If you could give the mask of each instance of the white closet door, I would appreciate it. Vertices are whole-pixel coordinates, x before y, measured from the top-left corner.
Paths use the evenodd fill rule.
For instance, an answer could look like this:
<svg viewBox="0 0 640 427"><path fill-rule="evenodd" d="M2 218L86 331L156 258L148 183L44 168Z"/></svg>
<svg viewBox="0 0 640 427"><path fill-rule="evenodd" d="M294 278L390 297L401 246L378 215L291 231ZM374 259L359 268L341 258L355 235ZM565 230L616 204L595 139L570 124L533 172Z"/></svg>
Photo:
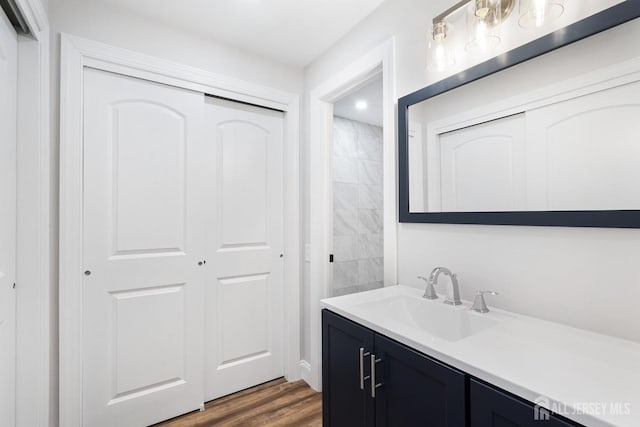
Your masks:
<svg viewBox="0 0 640 427"><path fill-rule="evenodd" d="M283 244L283 175L282 170L283 114L242 104L212 99L206 99L207 142L209 147L206 205L207 203L207 278L206 399L210 400L279 377L283 376L283 260L281 256Z"/></svg>
<svg viewBox="0 0 640 427"><path fill-rule="evenodd" d="M203 402L204 266L198 266L204 254L201 208L201 176L203 152L203 94L97 70L84 69L84 255L83 336L83 417L85 426L144 426L196 409Z"/></svg>
<svg viewBox="0 0 640 427"><path fill-rule="evenodd" d="M530 196L529 210L585 210L640 209L640 192L637 187L640 180L640 145L638 136L640 132L640 81L588 94L580 97L527 112L528 192Z"/></svg>
<svg viewBox="0 0 640 427"><path fill-rule="evenodd" d="M17 59L17 35L2 11L0 11L0 425L9 427L15 425L15 291L12 286L15 281L16 261L16 161Z"/></svg>
<svg viewBox="0 0 640 427"><path fill-rule="evenodd" d="M439 139L441 158L440 170L441 176L441 185L442 211L449 212L482 211L504 211L523 210L526 205L525 184L526 180L525 159L525 124L524 115L521 114L484 123L441 135Z"/></svg>

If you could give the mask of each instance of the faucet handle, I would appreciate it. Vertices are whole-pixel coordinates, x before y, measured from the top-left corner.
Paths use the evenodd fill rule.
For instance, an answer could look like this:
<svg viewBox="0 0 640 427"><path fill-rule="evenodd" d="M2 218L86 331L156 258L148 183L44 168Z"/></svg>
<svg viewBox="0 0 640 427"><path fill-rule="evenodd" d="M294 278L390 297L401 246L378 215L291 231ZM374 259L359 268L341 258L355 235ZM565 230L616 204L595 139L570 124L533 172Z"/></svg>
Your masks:
<svg viewBox="0 0 640 427"><path fill-rule="evenodd" d="M424 298L433 300L438 299L438 295L436 293L434 288L433 281L422 276L417 276L418 279L423 280L425 281L427 285L423 297Z"/></svg>
<svg viewBox="0 0 640 427"><path fill-rule="evenodd" d="M499 293L494 291L478 291L475 297L474 302L471 308L471 310L481 313L486 313L490 311L487 306L484 297L485 294L494 295L499 295Z"/></svg>

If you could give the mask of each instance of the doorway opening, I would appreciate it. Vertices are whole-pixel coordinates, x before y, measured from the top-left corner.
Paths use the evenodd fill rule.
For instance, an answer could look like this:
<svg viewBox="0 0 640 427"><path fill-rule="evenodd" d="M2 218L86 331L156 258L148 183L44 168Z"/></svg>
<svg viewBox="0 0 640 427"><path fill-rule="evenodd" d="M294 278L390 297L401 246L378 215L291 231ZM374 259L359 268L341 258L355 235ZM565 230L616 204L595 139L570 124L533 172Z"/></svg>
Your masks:
<svg viewBox="0 0 640 427"><path fill-rule="evenodd" d="M347 66L310 92L310 121L309 125L310 143L310 206L309 287L307 292L308 314L302 328L308 332L308 347L303 345L301 368L302 377L317 391L321 390L322 360L321 337L321 300L328 297L363 290L367 287L397 285L397 190L395 127L395 99L394 39L391 38ZM352 255L343 258L334 254L334 206L334 193L337 200L341 189L334 189L334 168L333 147L334 121L338 127L343 120L334 119L334 113L341 117L340 101L347 103L350 96L377 80L381 79L382 138L381 157L382 169L377 165L371 170L378 175L374 182L381 182L382 199L372 210L382 210L382 226L379 233L357 233L355 247L351 244ZM363 272L362 282L354 273L358 267L357 248L361 234L377 241L377 245L365 244L365 248L379 248L365 261L382 263L382 280L376 280L379 276L366 277L369 271ZM334 263L350 262L349 269L351 276L340 284L340 271L334 271ZM352 205L356 198L357 182L352 176L350 184L356 184L350 191L352 215L357 214L358 205ZM357 168L358 160L357 156L342 163L351 163L351 175ZM363 162L371 159L362 158ZM333 280L334 274L338 281Z"/></svg>
<svg viewBox="0 0 640 427"><path fill-rule="evenodd" d="M332 133L331 176L331 221L330 234L333 262L328 289L328 296L332 297L380 288L384 285L384 208L383 125L383 85L381 70L379 74L373 76L334 102Z"/></svg>

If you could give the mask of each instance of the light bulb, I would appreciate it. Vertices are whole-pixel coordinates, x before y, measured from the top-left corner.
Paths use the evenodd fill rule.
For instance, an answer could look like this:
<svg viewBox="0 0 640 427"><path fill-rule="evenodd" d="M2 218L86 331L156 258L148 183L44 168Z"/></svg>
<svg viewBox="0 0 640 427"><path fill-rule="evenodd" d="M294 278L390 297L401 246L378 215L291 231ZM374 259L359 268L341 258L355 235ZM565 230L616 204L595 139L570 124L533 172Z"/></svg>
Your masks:
<svg viewBox="0 0 640 427"><path fill-rule="evenodd" d="M475 11L475 15L478 17L483 19L486 18L490 11L489 2L489 0L476 0Z"/></svg>
<svg viewBox="0 0 640 427"><path fill-rule="evenodd" d="M435 24L434 25L432 32L433 38L433 40L438 41L442 41L446 39L447 33L447 24L443 21L442 21Z"/></svg>
<svg viewBox="0 0 640 427"><path fill-rule="evenodd" d="M444 71L445 67L446 69L445 49L442 43L437 43L435 47L434 56L434 64L436 69L440 72Z"/></svg>
<svg viewBox="0 0 640 427"><path fill-rule="evenodd" d="M487 27L486 23L481 19L476 25L476 42L481 50L486 50L487 46Z"/></svg>
<svg viewBox="0 0 640 427"><path fill-rule="evenodd" d="M531 11L532 15L536 27L540 27L544 24L546 12L546 0L533 0L533 3Z"/></svg>

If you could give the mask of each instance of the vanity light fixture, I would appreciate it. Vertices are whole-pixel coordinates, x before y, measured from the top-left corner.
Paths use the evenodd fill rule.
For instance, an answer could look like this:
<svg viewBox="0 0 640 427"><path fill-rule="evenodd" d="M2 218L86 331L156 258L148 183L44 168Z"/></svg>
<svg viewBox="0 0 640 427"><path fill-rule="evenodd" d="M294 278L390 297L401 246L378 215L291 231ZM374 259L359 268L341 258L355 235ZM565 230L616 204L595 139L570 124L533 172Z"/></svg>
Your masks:
<svg viewBox="0 0 640 427"><path fill-rule="evenodd" d="M501 42L501 26L511 14L516 4L516 0L461 0L434 18L428 45L429 54L427 61L427 68L441 73L455 64L451 47L447 45L453 28L445 21L449 16L466 7L467 15L467 41L464 49L471 54L484 54L495 48ZM519 0L519 17L518 24L524 28L543 26L562 15L564 11L564 0Z"/></svg>

